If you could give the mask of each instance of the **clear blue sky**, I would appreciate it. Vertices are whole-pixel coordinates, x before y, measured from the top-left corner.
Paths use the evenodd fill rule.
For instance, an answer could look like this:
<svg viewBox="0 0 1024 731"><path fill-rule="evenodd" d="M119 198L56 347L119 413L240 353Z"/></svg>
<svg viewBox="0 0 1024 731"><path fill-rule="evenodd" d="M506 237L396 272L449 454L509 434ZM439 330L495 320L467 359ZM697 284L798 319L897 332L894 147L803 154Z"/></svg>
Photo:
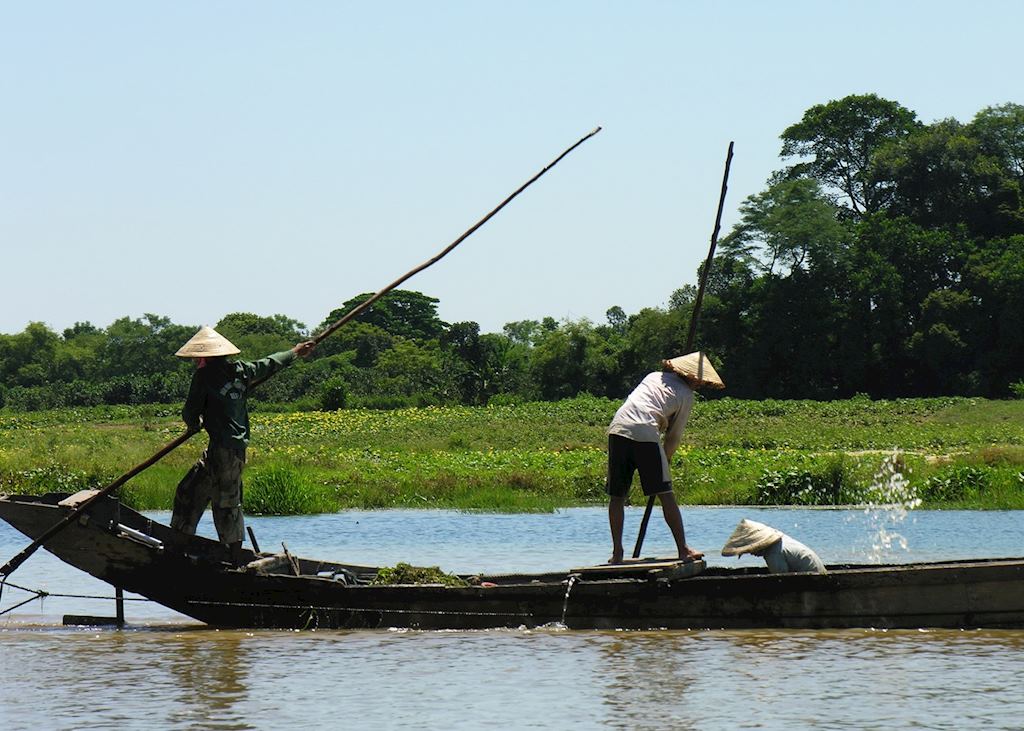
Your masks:
<svg viewBox="0 0 1024 731"><path fill-rule="evenodd" d="M814 104L869 91L901 103L927 123L950 116L966 122L985 106L1023 101L1019 70L1024 4L1014 1L706 2L198 2L26 2L0 1L0 332L19 332L32 320L59 330L81 320L104 327L120 316L155 312L182 324L214 323L228 312L283 313L314 327L334 308L358 293L377 290L440 250L570 144L599 124L604 128L441 262L403 285L440 299L439 314L449 322L476 320L487 333L519 319L604 319L607 308L663 306L674 289L691 282L708 249L728 142L736 145L723 228L727 232L743 199L762 190L769 173L781 167L778 135Z"/></svg>

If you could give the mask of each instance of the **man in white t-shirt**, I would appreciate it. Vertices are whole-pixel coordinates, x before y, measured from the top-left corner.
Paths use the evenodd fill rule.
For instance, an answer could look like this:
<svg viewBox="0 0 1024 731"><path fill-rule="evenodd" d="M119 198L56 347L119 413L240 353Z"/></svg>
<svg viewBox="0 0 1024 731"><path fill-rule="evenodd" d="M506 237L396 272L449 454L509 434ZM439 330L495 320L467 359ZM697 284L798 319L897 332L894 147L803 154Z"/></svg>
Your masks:
<svg viewBox="0 0 1024 731"><path fill-rule="evenodd" d="M609 563L621 563L624 555L622 540L625 502L635 473L639 472L643 493L648 496L656 495L662 504L663 516L673 535L680 560L695 560L704 555L690 548L686 542L682 518L674 495L669 461L679 445L692 407L695 389L701 387L723 388L724 384L704 354L696 352L661 362L663 370L648 374L627 398L617 412L608 428L608 466L606 488L609 498L608 510L613 549Z"/></svg>

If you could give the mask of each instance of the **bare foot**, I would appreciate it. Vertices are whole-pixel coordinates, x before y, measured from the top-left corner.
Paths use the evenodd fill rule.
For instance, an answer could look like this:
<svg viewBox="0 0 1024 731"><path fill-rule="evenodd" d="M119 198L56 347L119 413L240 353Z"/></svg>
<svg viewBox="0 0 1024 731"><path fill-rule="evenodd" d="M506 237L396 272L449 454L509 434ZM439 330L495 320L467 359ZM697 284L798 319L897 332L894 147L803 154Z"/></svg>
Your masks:
<svg viewBox="0 0 1024 731"><path fill-rule="evenodd" d="M687 548L685 552L681 554L679 558L683 561L688 562L699 560L704 557L704 553L688 548Z"/></svg>
<svg viewBox="0 0 1024 731"><path fill-rule="evenodd" d="M611 564L619 564L623 563L623 552L614 552L608 562L606 563Z"/></svg>

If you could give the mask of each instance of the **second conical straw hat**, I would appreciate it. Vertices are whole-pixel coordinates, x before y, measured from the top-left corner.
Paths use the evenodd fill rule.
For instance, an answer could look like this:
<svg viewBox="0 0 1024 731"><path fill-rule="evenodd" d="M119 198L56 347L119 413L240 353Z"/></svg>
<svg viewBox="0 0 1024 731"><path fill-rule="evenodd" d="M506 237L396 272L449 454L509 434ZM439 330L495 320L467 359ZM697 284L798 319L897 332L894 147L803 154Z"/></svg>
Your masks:
<svg viewBox="0 0 1024 731"><path fill-rule="evenodd" d="M706 355L700 351L667 360L673 371L680 375L688 378L695 382L697 386L705 386L713 388L725 388L724 383L714 368Z"/></svg>
<svg viewBox="0 0 1024 731"><path fill-rule="evenodd" d="M224 337L208 326L202 326L199 331L176 352L176 356L184 358L198 358L233 355L240 353L239 349Z"/></svg>

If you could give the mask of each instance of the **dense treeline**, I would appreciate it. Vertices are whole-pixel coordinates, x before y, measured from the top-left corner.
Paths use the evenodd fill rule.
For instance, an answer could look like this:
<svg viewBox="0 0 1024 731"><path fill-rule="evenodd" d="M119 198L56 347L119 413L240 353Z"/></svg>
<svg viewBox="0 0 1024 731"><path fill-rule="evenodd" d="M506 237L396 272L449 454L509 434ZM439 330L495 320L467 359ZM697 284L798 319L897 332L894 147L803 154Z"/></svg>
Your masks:
<svg viewBox="0 0 1024 731"><path fill-rule="evenodd" d="M741 223L727 236L711 273L713 297L705 313L702 342L725 362L733 392L749 396L831 398L862 392L879 397L962 394L1005 397L1024 372L1024 226L1024 106L1012 104L986 108L965 124L949 118L925 126L904 106L866 94L813 107L782 133L782 157L796 162L774 174L765 191L743 202Z"/></svg>
<svg viewBox="0 0 1024 731"><path fill-rule="evenodd" d="M771 176L764 191L743 201L740 222L721 242L710 276L698 336L700 347L712 354L728 384L728 395L749 398L844 398L861 392L873 397L977 395L999 398L1024 391L1024 108L1012 103L983 109L967 124L950 118L926 125L900 104L871 95L857 95L813 107L781 134L783 167ZM260 386L259 400L302 407L393 406L524 400L555 400L583 393L618 398L660 359L681 351L691 314L694 288L686 285L672 293L666 305L628 315L618 306L609 307L606 322L541 320L506 323L501 333L481 333L476 322L444 323L437 317L437 300L415 291L395 290L323 344L311 358ZM172 355L196 329L149 313L140 319L122 318L103 329L81 322L59 334L37 322L20 333L0 336L0 403L14 409L175 401L184 397L190 367ZM215 325L251 359L288 347L308 334L304 325L288 317L232 313ZM361 294L327 317L317 331L369 296Z"/></svg>
<svg viewBox="0 0 1024 731"><path fill-rule="evenodd" d="M481 333L477 322L445 323L437 315L438 300L415 291L395 290L320 345L309 360L300 362L260 386L254 397L263 403L290 403L299 408L392 407L437 404L483 404L498 401L555 400L585 392L616 397L657 359L679 348L678 330L687 322L686 300L670 311L654 310L629 319L617 308L611 308L607 325L595 326L585 321L557 323L554 319L508 323L501 334ZM25 410L106 404L168 403L185 397L192 365L172 355L196 331L197 325L175 325L166 318L148 314L139 319L121 318L104 330L84 322L57 334L41 323L31 323L21 334L0 336L0 402L11 409ZM231 313L214 326L242 350L241 358L256 358L288 348L310 334L303 324L280 314L268 317L247 313ZM347 302L313 330L318 332L369 297L369 292Z"/></svg>

